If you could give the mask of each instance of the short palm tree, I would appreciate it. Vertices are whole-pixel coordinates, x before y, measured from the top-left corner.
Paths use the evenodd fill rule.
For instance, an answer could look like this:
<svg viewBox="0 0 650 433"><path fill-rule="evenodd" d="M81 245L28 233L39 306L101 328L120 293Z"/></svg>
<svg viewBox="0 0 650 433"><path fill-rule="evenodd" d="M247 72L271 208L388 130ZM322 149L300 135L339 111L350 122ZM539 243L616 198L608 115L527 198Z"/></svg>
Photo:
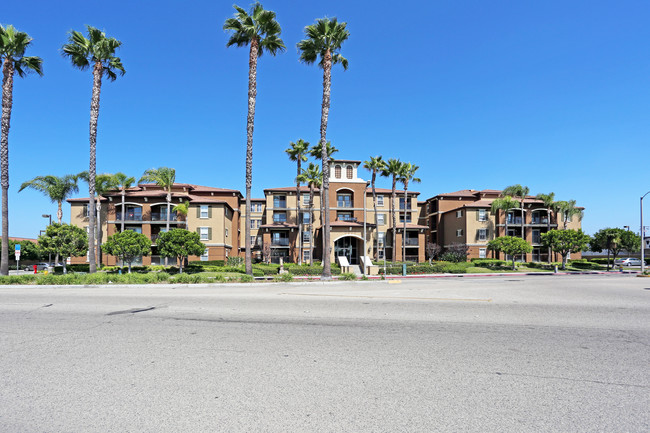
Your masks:
<svg viewBox="0 0 650 433"><path fill-rule="evenodd" d="M499 211L503 211L505 215L505 236L508 236L508 214L511 209L515 209L519 207L519 202L511 197L509 196L499 198L495 199L491 204L491 212L496 215ZM498 223L498 217L497 220Z"/></svg>
<svg viewBox="0 0 650 433"><path fill-rule="evenodd" d="M521 235L522 239L525 239L525 235L524 226L525 222L524 209L524 201L530 190L527 186L523 186L519 184L516 184L505 188L502 193L503 196L510 196L513 198L520 200L521 218Z"/></svg>
<svg viewBox="0 0 650 433"><path fill-rule="evenodd" d="M313 248L314 244L313 239L314 206L314 193L315 187L321 188L322 182L322 172L317 164L310 163L307 169L303 169L302 173L297 176L297 181L306 183L309 187L310 194L309 205L310 218L309 221L310 245L310 265L313 265Z"/></svg>
<svg viewBox="0 0 650 433"><path fill-rule="evenodd" d="M32 40L27 33L21 32L10 25L6 27L0 26L0 61L2 65L2 109L0 133L0 183L2 190L2 233L0 263L0 275L8 275L9 264L8 260L9 250L9 222L8 199L9 177L9 161L8 157L9 145L8 140L13 103L13 90L14 74L22 78L32 71L42 76L42 58L24 55Z"/></svg>
<svg viewBox="0 0 650 433"><path fill-rule="evenodd" d="M385 167L386 163L381 156L372 157L371 155L370 160L364 161L363 167L368 170L372 173L371 184L373 200L373 204L375 219L374 217L375 223L376 232L378 232L377 215L378 215L377 210L376 182L377 173L382 171ZM376 251L375 256L376 258Z"/></svg>
<svg viewBox="0 0 650 433"><path fill-rule="evenodd" d="M57 221L61 225L63 216L62 205L63 201L79 191L78 186L79 175L67 175L60 177L52 175L38 176L21 184L19 191L20 192L27 188L35 190L40 192L50 199L52 203L57 203Z"/></svg>
<svg viewBox="0 0 650 433"><path fill-rule="evenodd" d="M547 211L547 232L551 231L551 214L553 210L555 201L555 196L554 192L547 194L541 193L536 196L536 199L542 201L544 206ZM548 250L548 263L552 263L552 251L549 245Z"/></svg>
<svg viewBox="0 0 650 433"><path fill-rule="evenodd" d="M156 184L161 187L166 193L167 208L166 215L166 232L169 232L170 226L172 192L172 188L175 182L175 169L166 167L162 167L155 169L149 169L145 171L139 182L148 182ZM165 256L165 265L168 265L168 258Z"/></svg>
<svg viewBox="0 0 650 433"><path fill-rule="evenodd" d="M299 229L299 239L298 243L299 247L299 255L298 262L302 264L302 225L300 184L301 182L298 178L302 173L302 162L306 162L308 159L307 155L309 150L309 142L305 142L302 138L296 141L298 142L290 142L291 147L285 150L291 161L296 161L297 165L296 191L297 209L297 221Z"/></svg>
<svg viewBox="0 0 650 433"><path fill-rule="evenodd" d="M576 207L576 200L570 200L568 201L559 201L555 203L554 207L557 215L562 215L563 219L563 229L567 230L568 226L568 222L575 216L577 216L579 220L582 220L584 213L582 209Z"/></svg>
<svg viewBox="0 0 650 433"><path fill-rule="evenodd" d="M120 189L121 197L121 224L120 231L123 232L125 224L125 200L126 190L130 188L136 181L134 177L127 176L127 175L121 172L119 172L114 175L114 183L116 187Z"/></svg>
<svg viewBox="0 0 650 433"><path fill-rule="evenodd" d="M182 216L185 218L185 222L186 228L186 230L188 225L187 222L187 217L189 210L189 201L185 201L187 202L181 203L173 207L173 211Z"/></svg>
<svg viewBox="0 0 650 433"><path fill-rule="evenodd" d="M111 81L115 81L118 73L123 76L125 71L120 58L115 55L116 51L122 43L114 38L108 38L104 32L91 26L87 26L88 39L79 31L70 31L68 42L62 48L63 55L69 58L73 66L83 71L92 67L93 83L90 112L90 131L89 186L89 209L94 209L95 205L94 201L96 182L96 147L97 129L100 104L100 95L103 77L107 77ZM89 272L93 274L96 270L94 240L95 219L93 212L89 212Z"/></svg>
<svg viewBox="0 0 650 433"><path fill-rule="evenodd" d="M410 182L417 183L421 182L420 178L415 177L415 174L419 168L419 166L411 164L409 161L402 164L399 176L399 181L404 185L404 220L403 224L402 249L402 260L405 261L406 255L406 229L407 225L408 203L408 198L407 191Z"/></svg>
<svg viewBox="0 0 650 433"><path fill-rule="evenodd" d="M395 263L396 257L396 239L397 221L395 209L396 191L397 182L398 182L402 168L402 163L399 159L391 158L385 163L384 169L381 172L381 176L386 177L392 177L391 201L389 206L391 217L393 233L392 238L392 262Z"/></svg>
<svg viewBox="0 0 650 433"><path fill-rule="evenodd" d="M274 55L285 50L285 45L280 37L281 28L275 18L276 14L272 11L265 10L260 3L255 3L248 12L236 5L232 6L237 11L233 17L226 20L223 27L225 31L230 31L231 35L227 43L227 47L234 45L240 47L249 45L249 73L248 96L246 169L246 191L245 244L245 269L247 274L252 275L252 261L250 240L250 218L252 174L253 135L256 98L257 62L259 57L265 52Z"/></svg>
<svg viewBox="0 0 650 433"><path fill-rule="evenodd" d="M318 61L318 65L323 69L323 92L321 110L320 138L323 181L321 201L324 197L323 252L323 279L331 279L330 245L329 184L329 158L325 145L327 141L326 136L330 104L331 82L331 71L333 65L339 63L347 70L348 60L340 54L341 45L349 38L349 32L346 28L346 23L339 23L336 18L323 18L317 20L315 24L306 26L304 30L306 38L297 44L301 61L307 64L312 64Z"/></svg>

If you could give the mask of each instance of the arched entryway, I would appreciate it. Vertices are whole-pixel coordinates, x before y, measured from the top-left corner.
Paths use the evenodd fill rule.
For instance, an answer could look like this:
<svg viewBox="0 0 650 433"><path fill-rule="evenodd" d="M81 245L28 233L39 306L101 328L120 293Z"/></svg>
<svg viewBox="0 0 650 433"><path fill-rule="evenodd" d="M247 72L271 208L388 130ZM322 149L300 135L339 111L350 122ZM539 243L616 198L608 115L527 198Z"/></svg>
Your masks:
<svg viewBox="0 0 650 433"><path fill-rule="evenodd" d="M359 251L363 250L359 246L360 239L350 236L345 236L338 239L334 242L334 254L337 261L339 256L345 256L350 264L360 264Z"/></svg>

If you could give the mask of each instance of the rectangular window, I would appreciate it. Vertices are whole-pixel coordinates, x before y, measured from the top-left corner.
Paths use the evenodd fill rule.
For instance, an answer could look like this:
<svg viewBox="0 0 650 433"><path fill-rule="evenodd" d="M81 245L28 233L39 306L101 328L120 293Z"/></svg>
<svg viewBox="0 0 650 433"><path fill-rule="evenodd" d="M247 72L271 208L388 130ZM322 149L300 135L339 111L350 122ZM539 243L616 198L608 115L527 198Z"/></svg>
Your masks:
<svg viewBox="0 0 650 433"><path fill-rule="evenodd" d="M307 206L308 204L309 206L310 199L310 195L308 194L302 194L302 204Z"/></svg>
<svg viewBox="0 0 650 433"><path fill-rule="evenodd" d="M308 250L303 250L303 261L305 262L310 261L310 250L306 249Z"/></svg>
<svg viewBox="0 0 650 433"><path fill-rule="evenodd" d="M463 229L457 229L456 232L456 236L458 237L462 237L463 235Z"/></svg>
<svg viewBox="0 0 650 433"><path fill-rule="evenodd" d="M379 225L385 225L385 214L378 213L377 215L377 219L376 224Z"/></svg>
<svg viewBox="0 0 650 433"><path fill-rule="evenodd" d="M337 194L337 207L342 208L352 208L352 198L351 194Z"/></svg>
<svg viewBox="0 0 650 433"><path fill-rule="evenodd" d="M404 208L404 197L400 197L399 200L399 208L403 210ZM407 209L412 209L412 207L411 200L407 200Z"/></svg>
<svg viewBox="0 0 650 433"><path fill-rule="evenodd" d="M200 260L203 261L208 261L209 259L209 250L210 249L206 248L203 253L200 257Z"/></svg>
<svg viewBox="0 0 650 433"><path fill-rule="evenodd" d="M201 219L205 219L208 218L209 214L209 206L207 205L200 205L200 217Z"/></svg>
<svg viewBox="0 0 650 433"><path fill-rule="evenodd" d="M351 212L337 212L337 220L340 221L356 221L355 217L354 219Z"/></svg>
<svg viewBox="0 0 650 433"><path fill-rule="evenodd" d="M540 244L541 243L541 239L540 230L533 230L532 233L532 243L536 244Z"/></svg>
<svg viewBox="0 0 650 433"><path fill-rule="evenodd" d="M289 241L288 234L285 232L273 232L272 235L272 246L287 246L289 245Z"/></svg>
<svg viewBox="0 0 650 433"><path fill-rule="evenodd" d="M286 200L286 196L282 195L274 195L274 208L285 208L287 207Z"/></svg>
<svg viewBox="0 0 650 433"><path fill-rule="evenodd" d="M406 215L406 222L409 223L412 221L412 217L410 212L409 211ZM399 218L399 222L403 223L404 221L404 214L402 213L400 213Z"/></svg>
<svg viewBox="0 0 650 433"><path fill-rule="evenodd" d="M82 214L84 218L85 218L89 217L88 210L88 206L89 205L85 204L83 206ZM118 218L116 219L120 220L121 218L119 217L120 213L118 211Z"/></svg>
<svg viewBox="0 0 650 433"><path fill-rule="evenodd" d="M309 224L310 222L310 212L306 211L307 212L302 212L302 224Z"/></svg>
<svg viewBox="0 0 650 433"><path fill-rule="evenodd" d="M378 252L378 259L384 259L384 249L379 249Z"/></svg>
<svg viewBox="0 0 650 433"><path fill-rule="evenodd" d="M378 232L378 246L383 247L385 242L385 237L386 233L384 232Z"/></svg>
<svg viewBox="0 0 650 433"><path fill-rule="evenodd" d="M285 222L287 221L287 217L286 212L274 212L273 215L273 222L276 223L280 223Z"/></svg>
<svg viewBox="0 0 650 433"><path fill-rule="evenodd" d="M457 218L461 218L463 214L463 211L461 210L457 210L456 212L456 216Z"/></svg>
<svg viewBox="0 0 650 433"><path fill-rule="evenodd" d="M253 229L259 229L261 225L261 220L259 219L251 219L250 222L250 228Z"/></svg>
<svg viewBox="0 0 650 433"><path fill-rule="evenodd" d="M308 231L303 231L303 235L302 239L304 243L309 243L310 241L310 232Z"/></svg>
<svg viewBox="0 0 650 433"><path fill-rule="evenodd" d="M479 229L478 232L478 239L479 241L483 241L487 240L487 229Z"/></svg>
<svg viewBox="0 0 650 433"><path fill-rule="evenodd" d="M207 227L201 227L199 228L200 240L209 240L209 228Z"/></svg>
<svg viewBox="0 0 650 433"><path fill-rule="evenodd" d="M487 213L485 209L479 209L478 214L478 220L483 222L486 221L487 221Z"/></svg>
<svg viewBox="0 0 650 433"><path fill-rule="evenodd" d="M250 244L251 246L255 246L257 242L257 237L255 236L250 236Z"/></svg>
<svg viewBox="0 0 650 433"><path fill-rule="evenodd" d="M377 205L383 207L384 205L384 195L377 195Z"/></svg>
<svg viewBox="0 0 650 433"><path fill-rule="evenodd" d="M479 258L486 258L486 248L480 248L479 251Z"/></svg>

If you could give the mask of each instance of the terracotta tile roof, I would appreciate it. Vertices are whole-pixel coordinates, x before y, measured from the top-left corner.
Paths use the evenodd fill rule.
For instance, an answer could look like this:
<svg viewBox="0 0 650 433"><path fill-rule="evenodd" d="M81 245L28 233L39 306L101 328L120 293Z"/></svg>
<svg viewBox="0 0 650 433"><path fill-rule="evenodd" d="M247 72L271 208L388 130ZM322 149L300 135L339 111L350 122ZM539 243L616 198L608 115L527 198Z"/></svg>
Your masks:
<svg viewBox="0 0 650 433"><path fill-rule="evenodd" d="M358 160L354 160L342 159L332 158L332 162L335 163L339 162L340 163L354 163L361 164L362 161Z"/></svg>
<svg viewBox="0 0 650 433"><path fill-rule="evenodd" d="M38 240L33 238L15 237L9 236L9 239L13 241L28 241L34 243L38 243ZM10 254L13 254L11 251L10 252ZM54 220L53 222L55 222Z"/></svg>
<svg viewBox="0 0 650 433"><path fill-rule="evenodd" d="M65 200L70 203L77 202L86 203L90 200L89 199L88 197L82 197L78 198L70 198ZM104 202L109 201L104 197L99 198L100 201ZM95 199L98 200L98 198Z"/></svg>
<svg viewBox="0 0 650 433"><path fill-rule="evenodd" d="M269 191L270 192L295 192L297 187L293 186L292 187L288 187L268 188L264 189L265 192ZM309 187L304 185L300 187L300 192L303 193L308 193L310 189L309 188ZM315 187L313 191L318 192L319 191L319 187Z"/></svg>
<svg viewBox="0 0 650 433"><path fill-rule="evenodd" d="M375 188L376 192L376 193L387 194L391 194L392 190L391 189L381 188ZM421 192L413 191L410 190L406 193L409 195L419 195L420 193ZM396 194L401 195L399 194L403 195L404 194L404 190L396 190ZM367 191L367 192L372 193L372 188L368 186Z"/></svg>

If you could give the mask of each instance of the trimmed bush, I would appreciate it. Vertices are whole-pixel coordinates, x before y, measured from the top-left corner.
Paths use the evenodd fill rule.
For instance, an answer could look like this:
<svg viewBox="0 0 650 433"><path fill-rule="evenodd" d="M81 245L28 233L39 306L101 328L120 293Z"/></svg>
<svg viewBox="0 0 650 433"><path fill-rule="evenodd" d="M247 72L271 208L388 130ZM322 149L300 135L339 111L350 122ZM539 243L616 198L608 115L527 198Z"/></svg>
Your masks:
<svg viewBox="0 0 650 433"><path fill-rule="evenodd" d="M289 282L293 281L293 276L289 273L283 273L285 274L280 274L275 277L274 280L274 281L279 282Z"/></svg>
<svg viewBox="0 0 650 433"><path fill-rule="evenodd" d="M472 264L478 267L483 267L493 269L491 268L496 268L509 267L511 264L503 260L493 259L484 259L474 258L470 260Z"/></svg>
<svg viewBox="0 0 650 433"><path fill-rule="evenodd" d="M214 260L210 261L192 261L188 263L188 266L202 266L200 267L207 266L224 266L225 263L224 260Z"/></svg>
<svg viewBox="0 0 650 433"><path fill-rule="evenodd" d="M246 274L242 274L239 278L239 281L243 283L249 283L254 281L254 277L250 275Z"/></svg>
<svg viewBox="0 0 650 433"><path fill-rule="evenodd" d="M339 280L350 281L356 281L357 279L356 275L353 273L341 273L339 277Z"/></svg>

